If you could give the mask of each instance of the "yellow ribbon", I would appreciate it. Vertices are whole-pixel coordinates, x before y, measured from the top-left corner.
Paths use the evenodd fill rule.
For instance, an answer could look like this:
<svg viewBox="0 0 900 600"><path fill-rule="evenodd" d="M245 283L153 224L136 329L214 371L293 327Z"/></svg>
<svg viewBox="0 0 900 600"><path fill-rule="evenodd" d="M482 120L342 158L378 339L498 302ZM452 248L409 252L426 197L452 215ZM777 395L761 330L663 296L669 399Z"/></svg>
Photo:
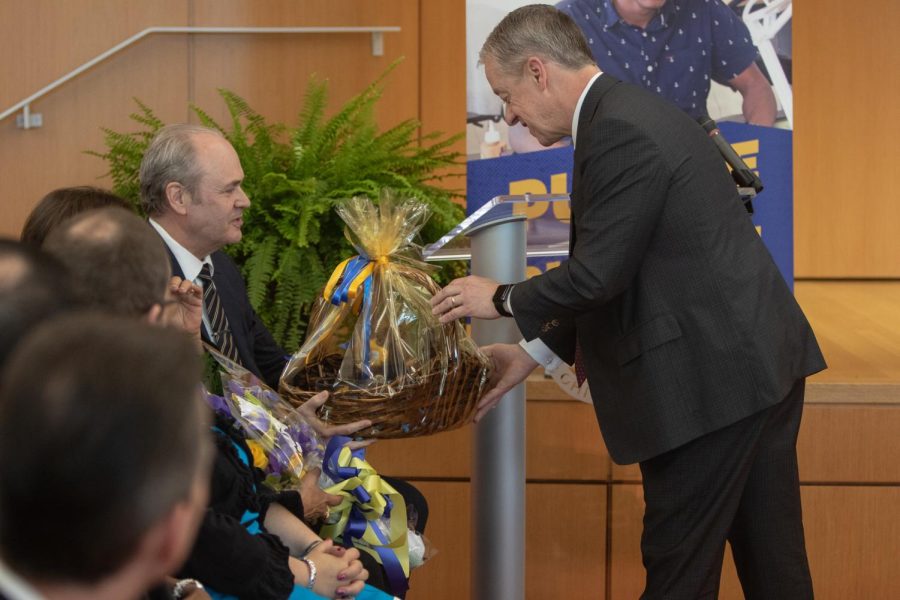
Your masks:
<svg viewBox="0 0 900 600"><path fill-rule="evenodd" d="M353 455L352 451L345 446L339 451L338 464L342 467L353 467L358 469L358 475L343 480L325 490L327 493L341 496L342 500L340 504L330 509L332 515L340 515L336 522L326 524L320 532L322 538L334 538L343 534L348 524L352 508L356 505L365 517L367 524L359 549L368 553L380 563L381 559L374 548L378 547L392 549L397 556L405 576L409 577L408 533L406 506L402 495L380 477L373 467L366 460ZM389 530L386 534L387 541L380 539L373 528L381 525L377 522L384 514L389 496L392 504L389 522ZM357 487L361 487L368 493L370 500L364 503L359 501L353 493Z"/></svg>

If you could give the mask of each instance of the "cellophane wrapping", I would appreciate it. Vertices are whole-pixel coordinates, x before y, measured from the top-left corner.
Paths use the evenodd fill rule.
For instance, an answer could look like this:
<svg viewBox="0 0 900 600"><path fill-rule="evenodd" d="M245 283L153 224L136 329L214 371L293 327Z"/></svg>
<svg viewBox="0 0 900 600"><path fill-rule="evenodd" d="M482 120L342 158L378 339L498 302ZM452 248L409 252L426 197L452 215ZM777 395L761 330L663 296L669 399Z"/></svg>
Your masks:
<svg viewBox="0 0 900 600"><path fill-rule="evenodd" d="M489 363L458 321L442 325L432 313L430 301L439 288L430 275L434 268L422 261L420 250L412 241L430 215L426 204L410 199L398 199L389 193L383 193L377 206L365 197L354 197L336 209L346 224L345 234L358 254L338 265L312 310L305 342L290 359L281 378L281 391L294 400L303 401L308 395L326 389L333 393L321 412L324 419L339 423L365 418L375 421L372 428L360 434L373 437L402 437L431 433L460 425L471 416L489 378ZM341 397L358 399L353 408L340 408ZM395 402L407 403L409 410L404 412Z"/></svg>

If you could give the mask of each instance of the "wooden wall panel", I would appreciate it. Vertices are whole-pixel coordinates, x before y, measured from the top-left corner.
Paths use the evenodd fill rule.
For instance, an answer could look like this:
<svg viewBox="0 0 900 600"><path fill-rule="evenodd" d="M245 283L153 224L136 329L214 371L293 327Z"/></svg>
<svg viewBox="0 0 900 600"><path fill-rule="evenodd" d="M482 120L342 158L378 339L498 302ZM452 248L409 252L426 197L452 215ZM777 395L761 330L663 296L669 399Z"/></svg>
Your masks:
<svg viewBox="0 0 900 600"><path fill-rule="evenodd" d="M900 581L895 576L896 557L900 555L900 487L801 486L807 549L817 599L842 600L849 598L900 598ZM621 483L612 487L611 548L611 598L637 598L643 588L644 574L640 558L640 538L643 501L640 486ZM743 597L733 564L728 553L723 568L721 600L739 599Z"/></svg>
<svg viewBox="0 0 900 600"><path fill-rule="evenodd" d="M900 277L900 204L893 174L900 159L900 105L895 100L900 94L900 77L896 77L896 67L900 62L900 48L891 35L883 35L883 24L900 20L900 4L894 0L874 0L864 5L842 0L796 1L793 16L793 83L795 106L794 166L795 196L795 273L797 277Z"/></svg>
<svg viewBox="0 0 900 600"><path fill-rule="evenodd" d="M397 58L404 57L403 61L386 81L384 95L376 110L383 127L418 115L419 39L418 3L411 0L373 3L362 0L339 2L282 0L262 3L243 1L194 0L194 23L199 26L225 26L239 24L245 26L400 26L401 32L384 34L384 56L372 56L370 34L334 34L198 35L193 38L192 70L195 102L219 118L226 114L215 88L225 87L244 97L252 107L273 120L295 123L310 75L329 82L329 115L373 81Z"/></svg>
<svg viewBox="0 0 900 600"><path fill-rule="evenodd" d="M797 446L801 483L835 482L900 485L900 411L897 405L827 405L806 403ZM623 466L612 464L612 480L619 482L640 482L641 476L638 465Z"/></svg>
<svg viewBox="0 0 900 600"><path fill-rule="evenodd" d="M640 539L644 506L642 489L640 485L626 484L613 484L611 488L609 525L611 542L609 550L610 575L609 588L610 592L608 598L638 598L643 590L645 577L640 552Z"/></svg>
<svg viewBox="0 0 900 600"><path fill-rule="evenodd" d="M421 46L420 77L421 87L419 112L423 133L439 131L450 136L465 132L466 110L466 68L465 55L466 5L463 0L437 2L430 0L420 0L420 42ZM447 178L440 182L445 188L465 193L465 167L446 170ZM465 139L463 136L452 148L465 155Z"/></svg>
<svg viewBox="0 0 900 600"><path fill-rule="evenodd" d="M886 281L849 282L845 281L799 281L795 287L796 297L808 318L828 364L828 369L813 376L810 381L822 383L900 383L900 310L900 282ZM900 253L894 259L900 260Z"/></svg>
<svg viewBox="0 0 900 600"><path fill-rule="evenodd" d="M187 68L183 60L187 46L183 36L146 38L117 57L104 62L32 105L31 111L43 114L44 127L27 131L16 127L14 116L0 122L0 235L18 237L23 221L35 203L48 191L63 186L91 184L109 185L101 176L106 172L105 162L82 153L89 149L102 150L102 125L122 130L129 127L128 115L135 107L131 97L156 98L155 108L164 119L182 120L186 117L187 91ZM85 61L144 28L164 22L181 25L186 17L183 1L131 3L124 10L117 1L73 3L47 2L0 2L0 52L9 59L0 63L0 111L8 108Z"/></svg>
<svg viewBox="0 0 900 600"><path fill-rule="evenodd" d="M160 0L153 2L132 2L124 3L119 0L81 0L70 2L61 2L57 0L4 0L0 5L0 42L5 60L0 62L0 110L5 110L81 64L143 29L155 25L187 25L188 12L186 0ZM55 93L65 95L66 91L61 90ZM33 109L40 112L41 108L37 106Z"/></svg>
<svg viewBox="0 0 900 600"><path fill-rule="evenodd" d="M527 406L527 430L526 469L528 478L536 480L605 481L609 476L610 460L601 436L594 411L592 406L575 401L553 402L528 401Z"/></svg>
<svg viewBox="0 0 900 600"><path fill-rule="evenodd" d="M526 599L531 600L545 600L549 598L601 597L605 590L606 504L606 485L584 485L528 484L526 492ZM429 500L430 514L426 533L438 552L431 561L413 573L408 600L456 600L470 597L471 527L470 485L466 482L439 482L413 481Z"/></svg>
<svg viewBox="0 0 900 600"><path fill-rule="evenodd" d="M469 479L471 471L472 443L470 426L430 436L405 440L388 440L378 441L367 449L367 456L372 465L380 472L406 478L424 478Z"/></svg>
<svg viewBox="0 0 900 600"><path fill-rule="evenodd" d="M124 3L111 0L79 0L65 3L43 0L0 2L0 52L13 59L0 64L0 110L5 109L75 67L144 28L155 25L262 26L363 25L398 25L403 31L384 34L385 56L372 57L369 34L253 35L154 35L64 86L31 108L44 115L45 127L27 132L16 128L14 117L0 122L0 235L17 236L28 212L42 195L56 187L87 184L109 185L109 180L97 178L107 170L103 161L81 154L84 149L102 149L102 126L124 131L132 127L127 115L136 109L132 97L143 99L166 123L192 119L187 103L195 102L219 120L227 114L215 88L231 88L271 121L295 122L310 73L315 72L330 81L330 113L370 83L397 57L406 57L386 82L385 94L375 113L383 128L409 118L420 118L421 39L420 0L391 0L377 3L355 0L337 3L324 0L253 2L249 0L167 0L151 3ZM464 5L452 2L427 21L431 52L451 46L455 30L463 31ZM440 101L453 96L431 82L430 121L446 128L451 118ZM456 27L445 27L455 14Z"/></svg>
<svg viewBox="0 0 900 600"><path fill-rule="evenodd" d="M605 481L609 475L609 461L592 408L588 405L576 402L537 402L529 401L526 408L527 435L526 446L526 470L528 480ZM379 441L368 450L369 459L380 472L410 478L470 478L472 451L472 427L464 428L431 436L406 440L391 440Z"/></svg>
<svg viewBox="0 0 900 600"><path fill-rule="evenodd" d="M797 447L801 482L835 482L900 485L900 405L839 405L835 406L806 404Z"/></svg>
<svg viewBox="0 0 900 600"><path fill-rule="evenodd" d="M412 573L407 600L448 600L469 597L470 581L469 576L471 533L469 482L431 482L415 481L415 485L425 494L429 504L429 518L425 533L437 551L433 559Z"/></svg>
<svg viewBox="0 0 900 600"><path fill-rule="evenodd" d="M526 491L526 599L531 600L545 600L555 598L601 598L606 588L606 542L607 486L574 484L528 484Z"/></svg>
<svg viewBox="0 0 900 600"><path fill-rule="evenodd" d="M879 598L900 598L900 579L896 575L897 559L900 555L900 487L870 487L804 486L802 490L807 547L816 596L820 600L835 600Z"/></svg>

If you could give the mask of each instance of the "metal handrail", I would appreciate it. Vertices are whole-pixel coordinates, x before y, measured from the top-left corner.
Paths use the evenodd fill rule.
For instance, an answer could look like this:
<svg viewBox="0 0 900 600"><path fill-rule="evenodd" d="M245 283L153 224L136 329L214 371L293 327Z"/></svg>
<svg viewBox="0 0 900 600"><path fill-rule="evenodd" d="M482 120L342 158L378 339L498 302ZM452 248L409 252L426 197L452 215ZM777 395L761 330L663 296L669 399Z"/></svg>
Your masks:
<svg viewBox="0 0 900 600"><path fill-rule="evenodd" d="M90 60L1 113L0 121L21 109L24 116L24 129L30 128L30 104L97 64L149 35L159 33L197 33L202 34L211 33L215 34L246 33L372 33L372 56L383 56L383 32L399 32L401 28L396 26L374 27L225 27L158 26L148 28L130 37Z"/></svg>

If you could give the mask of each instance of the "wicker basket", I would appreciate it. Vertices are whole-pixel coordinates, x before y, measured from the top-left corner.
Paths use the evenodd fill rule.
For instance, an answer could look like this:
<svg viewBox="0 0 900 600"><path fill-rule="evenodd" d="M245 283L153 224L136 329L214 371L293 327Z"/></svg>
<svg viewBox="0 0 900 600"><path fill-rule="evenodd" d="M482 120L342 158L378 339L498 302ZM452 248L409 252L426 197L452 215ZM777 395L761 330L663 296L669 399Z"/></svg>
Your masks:
<svg viewBox="0 0 900 600"><path fill-rule="evenodd" d="M411 199L398 200L385 192L377 207L367 199L354 197L336 209L347 225L346 235L360 254L337 265L312 310L305 342L286 366L280 385L281 394L293 404L302 404L321 390L330 390L330 397L320 410L320 419L338 426L364 419L372 420L372 427L356 435L378 438L391 438L421 436L458 427L470 420L489 378L490 362L466 334L461 322L442 324L433 316L430 301L439 288L427 273L434 268L424 263L410 241L428 217L427 206Z"/></svg>
<svg viewBox="0 0 900 600"><path fill-rule="evenodd" d="M364 419L372 420L373 426L356 434L364 437L385 439L422 436L458 428L470 421L489 377L489 367L479 353L461 353L459 362L444 373L437 359L433 360L427 373L423 374L421 384L406 387L395 393L357 388L343 382L334 388L342 356L333 354L297 373L292 383L281 381L281 394L293 404L298 406L323 389L330 390L329 399L320 410L319 417L332 425L341 425Z"/></svg>

